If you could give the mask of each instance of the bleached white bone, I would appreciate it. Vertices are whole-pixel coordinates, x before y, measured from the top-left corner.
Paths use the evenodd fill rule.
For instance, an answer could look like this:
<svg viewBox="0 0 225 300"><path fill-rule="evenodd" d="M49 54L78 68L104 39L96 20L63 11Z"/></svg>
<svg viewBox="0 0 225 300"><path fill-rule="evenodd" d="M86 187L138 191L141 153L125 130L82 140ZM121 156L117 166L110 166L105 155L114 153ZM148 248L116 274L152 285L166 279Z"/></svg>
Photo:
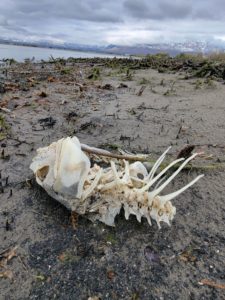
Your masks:
<svg viewBox="0 0 225 300"><path fill-rule="evenodd" d="M155 174L160 166L170 148L170 147L162 154L153 166L149 174L142 162L136 162L131 164L126 160L117 162L110 160L110 167L102 168L97 165L90 167L90 161L87 155L82 151L79 140L75 137L71 138L67 137L51 144L47 147L41 148L37 150L37 155L33 160L30 167L36 176L37 183L41 185L46 191L51 196L73 211L81 214L85 214L92 220L99 220L110 226L114 226L114 219L123 206L125 213L125 218L128 219L131 214L135 216L140 223L144 216L151 226L151 219L155 220L160 228L160 222L164 222L168 224L173 220L176 210L170 201L179 195L199 180L203 175L199 176L180 189L167 195L161 196L161 191L175 178L188 162L199 154L194 154L189 158L185 160L181 158L172 162L155 176ZM161 184L156 188L149 192L149 189L169 170L176 164L183 161L183 163ZM138 178L141 173L143 178Z"/></svg>
<svg viewBox="0 0 225 300"><path fill-rule="evenodd" d="M194 154L183 162L179 168L165 181L162 185L150 193L150 196L154 198L157 195L167 186L184 167L188 162L198 155L198 153L196 153Z"/></svg>

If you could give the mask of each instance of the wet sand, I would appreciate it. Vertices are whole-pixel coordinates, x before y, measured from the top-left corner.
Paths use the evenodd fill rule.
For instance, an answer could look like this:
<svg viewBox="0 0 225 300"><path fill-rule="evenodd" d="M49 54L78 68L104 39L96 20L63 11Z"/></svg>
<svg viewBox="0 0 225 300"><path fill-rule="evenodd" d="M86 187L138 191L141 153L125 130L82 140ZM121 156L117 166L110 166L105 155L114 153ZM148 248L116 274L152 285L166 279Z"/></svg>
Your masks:
<svg viewBox="0 0 225 300"><path fill-rule="evenodd" d="M5 92L0 94L1 133L0 138L1 164L0 239L0 253L15 246L17 256L12 258L4 268L12 271L13 278L0 278L0 299L87 299L95 296L101 299L224 299L224 289L200 283L205 279L217 284L225 284L224 262L225 254L225 232L224 228L225 214L224 183L225 145L224 137L225 129L225 86L223 82L204 78L199 79L193 78L187 79L184 72L162 73L149 68L129 71L119 68L111 68L99 63L80 62L61 67L56 64L21 64L10 69L5 80ZM178 211L170 227L163 223L160 231L154 221L151 228L145 219L141 224L133 217L126 221L122 212L117 218L115 227L111 228L101 223L92 223L83 217L79 217L76 231L71 224L71 213L48 195L35 182L29 166L37 148L44 146L63 137L76 135L82 143L114 151L121 149L135 153L151 153L154 161L169 145L173 145L167 160L175 159L180 150L187 144L195 145L195 151L205 151L205 156L194 161L195 168L184 171L173 181L167 191L173 191L184 185L199 174L204 173L205 177L173 201ZM154 252L157 259L149 258L148 251ZM6 269L0 268L0 273Z"/></svg>

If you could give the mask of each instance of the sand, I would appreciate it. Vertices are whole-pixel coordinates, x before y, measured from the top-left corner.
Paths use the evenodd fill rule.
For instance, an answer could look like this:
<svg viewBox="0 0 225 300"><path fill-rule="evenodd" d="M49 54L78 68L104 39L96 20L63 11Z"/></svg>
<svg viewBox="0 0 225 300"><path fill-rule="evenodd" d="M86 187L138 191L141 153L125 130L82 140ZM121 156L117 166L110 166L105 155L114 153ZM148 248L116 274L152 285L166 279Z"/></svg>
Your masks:
<svg viewBox="0 0 225 300"><path fill-rule="evenodd" d="M94 296L98 299L223 299L225 290L219 286L214 287L200 283L205 279L217 284L225 284L224 260L225 256L225 232L224 228L225 214L224 194L225 186L224 176L225 150L225 86L223 82L203 79L185 79L185 72L161 73L152 69L142 69L133 71L127 76L126 72L99 65L100 77L87 79L97 65L84 62L70 65L59 71L57 65L45 63L43 70L40 64L21 64L11 68L8 74L7 92L0 94L1 115L4 119L0 144L1 157L0 162L1 177L0 212L0 253L15 246L17 256L12 258L4 268L12 271L13 278L0 278L0 299L87 299ZM141 224L133 217L126 221L123 212L117 217L116 226L112 228L100 223L92 223L83 217L79 217L76 230L71 224L70 212L49 196L35 182L29 166L37 148L41 147L68 135L76 135L82 143L114 151L118 148L135 153L151 153L154 161L169 145L173 145L167 160L174 159L182 148L187 144L195 144L195 151L204 151L206 156L196 159L193 163L196 167L183 172L172 183L167 191L173 191L184 185L199 174L204 173L206 176L172 202L178 210L170 228L164 223L159 231L155 221L151 228L145 219ZM144 85L142 96L136 95ZM151 251L157 259L151 259ZM6 269L0 268L0 273Z"/></svg>

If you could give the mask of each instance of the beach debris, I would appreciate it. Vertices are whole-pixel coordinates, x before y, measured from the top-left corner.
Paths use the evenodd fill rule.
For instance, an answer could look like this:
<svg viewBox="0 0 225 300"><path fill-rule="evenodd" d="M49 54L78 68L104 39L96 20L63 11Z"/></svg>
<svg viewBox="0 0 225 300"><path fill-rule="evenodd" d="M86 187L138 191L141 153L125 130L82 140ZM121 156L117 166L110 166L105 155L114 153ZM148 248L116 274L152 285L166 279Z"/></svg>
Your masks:
<svg viewBox="0 0 225 300"><path fill-rule="evenodd" d="M199 283L199 285L205 285L213 288L224 289L225 289L225 284L220 284L215 282L208 279L202 279Z"/></svg>
<svg viewBox="0 0 225 300"><path fill-rule="evenodd" d="M1 83L0 81L0 94L2 94L6 92L6 91L4 83Z"/></svg>
<svg viewBox="0 0 225 300"><path fill-rule="evenodd" d="M106 84L98 87L105 90L114 90L114 87L110 84L108 83Z"/></svg>
<svg viewBox="0 0 225 300"><path fill-rule="evenodd" d="M17 246L16 246L12 248L9 248L5 250L0 253L0 268L4 269L4 271L1 271L0 274L0 278L13 279L13 272L11 270L7 269L8 262L13 258L17 256L16 249L19 247Z"/></svg>
<svg viewBox="0 0 225 300"><path fill-rule="evenodd" d="M14 92L19 89L19 84L12 82L5 82L4 85L5 92L9 92L10 91Z"/></svg>
<svg viewBox="0 0 225 300"><path fill-rule="evenodd" d="M118 89L123 88L128 88L128 85L123 83L120 83L118 87L117 86Z"/></svg>
<svg viewBox="0 0 225 300"><path fill-rule="evenodd" d="M43 98L47 97L47 93L43 91L42 91L38 94L40 95L38 96Z"/></svg>
<svg viewBox="0 0 225 300"><path fill-rule="evenodd" d="M93 67L92 72L91 74L87 76L87 79L97 80L100 79L100 69L97 67Z"/></svg>
<svg viewBox="0 0 225 300"><path fill-rule="evenodd" d="M8 135L10 130L10 128L5 118L1 113L0 115L0 141L4 140ZM3 108L0 109L3 110Z"/></svg>
<svg viewBox="0 0 225 300"><path fill-rule="evenodd" d="M0 267L1 267L5 268L8 263L12 258L17 256L16 251L16 249L19 247L17 246L16 246L11 249L10 248L5 250L0 253Z"/></svg>
<svg viewBox="0 0 225 300"><path fill-rule="evenodd" d="M160 258L158 253L150 246L146 246L145 250L144 248L144 253L145 257L149 263L160 263Z"/></svg>
<svg viewBox="0 0 225 300"><path fill-rule="evenodd" d="M10 113L13 112L9 109L4 107L0 107L0 110L6 113Z"/></svg>
<svg viewBox="0 0 225 300"><path fill-rule="evenodd" d="M45 275L39 273L38 275L34 275L35 279L39 281L45 281L47 279Z"/></svg>
<svg viewBox="0 0 225 300"><path fill-rule="evenodd" d="M141 96L146 88L146 86L142 85L144 86L141 86L140 90L137 92L137 96Z"/></svg>
<svg viewBox="0 0 225 300"><path fill-rule="evenodd" d="M68 122L73 121L77 121L75 120L79 118L79 114L76 112L72 111L72 112L65 114L65 118Z"/></svg>
<svg viewBox="0 0 225 300"><path fill-rule="evenodd" d="M79 214L78 214L74 211L72 211L71 214L70 218L71 224L74 230L76 230L78 226L78 222Z"/></svg>
<svg viewBox="0 0 225 300"><path fill-rule="evenodd" d="M0 272L0 278L6 278L12 280L13 278L13 272L10 270L6 270L2 272Z"/></svg>
<svg viewBox="0 0 225 300"><path fill-rule="evenodd" d="M101 160L104 158L102 157L115 158L121 160L136 161L140 161L145 162L149 159L149 155L141 154L137 155L133 154L129 154L125 152L121 151L122 153L123 154L119 154L113 153L104 149L99 148L91 147L85 144L81 144L81 150L89 154L94 154L98 156L101 156ZM104 143L106 144L102 144L101 146L109 148L113 150L118 150L119 146L115 144Z"/></svg>
<svg viewBox="0 0 225 300"><path fill-rule="evenodd" d="M53 128L54 124L55 126L56 120L52 118L54 117L49 116L51 117L42 118L38 120L38 123L42 125L40 126L47 127Z"/></svg>
<svg viewBox="0 0 225 300"><path fill-rule="evenodd" d="M196 261L197 259L197 258L194 254L193 256L193 251L188 249L186 250L185 250L179 255L179 259L182 261L186 262L190 262L192 263Z"/></svg>
<svg viewBox="0 0 225 300"><path fill-rule="evenodd" d="M51 83L56 81L56 78L52 76L49 76L47 79L48 82Z"/></svg>
<svg viewBox="0 0 225 300"><path fill-rule="evenodd" d="M195 145L187 145L183 147L179 152L176 158L178 159L179 158L187 158L191 156L192 154L193 149L194 151Z"/></svg>
<svg viewBox="0 0 225 300"><path fill-rule="evenodd" d="M82 92L86 90L85 83L83 84L75 82L74 85L78 87L80 92Z"/></svg>
<svg viewBox="0 0 225 300"><path fill-rule="evenodd" d="M151 219L155 220L160 229L160 222L166 222L169 226L176 213L176 208L172 205L171 200L183 192L199 180L204 175L200 175L183 187L176 191L166 195L160 195L163 190L188 163L198 155L198 153L191 155L188 159L180 158L173 161L163 169L156 174L170 147L159 157L149 173L142 162L136 161L130 164L128 160L122 159L109 159L109 166L103 167L95 163L92 167L88 155L81 149L81 145L77 137L67 137L54 142L49 146L43 148L39 148L30 166L35 175L37 183L44 188L49 195L71 210L81 215L85 215L92 221L98 220L110 226L114 226L115 218L124 207L125 217L128 221L130 215L135 215L139 223L144 216L151 226ZM179 167L162 183L160 180L166 172L179 162ZM155 189L154 186L159 180L159 184Z"/></svg>
<svg viewBox="0 0 225 300"><path fill-rule="evenodd" d="M116 274L113 270L109 270L108 272L107 270L107 278L111 280L113 280L115 278Z"/></svg>

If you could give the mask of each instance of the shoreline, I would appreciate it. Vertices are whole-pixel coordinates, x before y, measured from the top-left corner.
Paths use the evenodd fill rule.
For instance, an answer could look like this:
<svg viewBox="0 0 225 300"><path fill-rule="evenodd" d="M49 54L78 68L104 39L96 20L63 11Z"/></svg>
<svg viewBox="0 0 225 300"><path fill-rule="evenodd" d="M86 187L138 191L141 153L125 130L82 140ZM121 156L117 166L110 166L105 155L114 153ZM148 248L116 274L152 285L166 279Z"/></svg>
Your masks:
<svg viewBox="0 0 225 300"><path fill-rule="evenodd" d="M61 48L53 47L34 46L10 44L2 44L0 42L0 56L1 54L1 49L7 49L4 47L1 48L1 45L4 46L15 47L19 49L19 48L23 49L30 50L35 49L39 52L38 55L41 55L40 49L43 52L49 52L50 54L52 50L53 52L61 54L63 54L58 56L62 58L64 53L66 58L70 57L69 56L65 54L70 53L72 58L75 54L77 58L78 57L80 57L78 55L85 57L91 57L89 58L100 57L107 57L111 58L115 57L120 58L130 57L122 54L116 54L105 52L86 50ZM33 55L31 50L30 53L28 52L30 56L29 58L35 57L35 51L34 51ZM9 55L8 59L9 58L13 58L16 59L17 55L18 54L13 54L15 55ZM0 60L4 58L6 58L6 56L2 57L0 57ZM43 57L46 56L45 53L42 53Z"/></svg>

